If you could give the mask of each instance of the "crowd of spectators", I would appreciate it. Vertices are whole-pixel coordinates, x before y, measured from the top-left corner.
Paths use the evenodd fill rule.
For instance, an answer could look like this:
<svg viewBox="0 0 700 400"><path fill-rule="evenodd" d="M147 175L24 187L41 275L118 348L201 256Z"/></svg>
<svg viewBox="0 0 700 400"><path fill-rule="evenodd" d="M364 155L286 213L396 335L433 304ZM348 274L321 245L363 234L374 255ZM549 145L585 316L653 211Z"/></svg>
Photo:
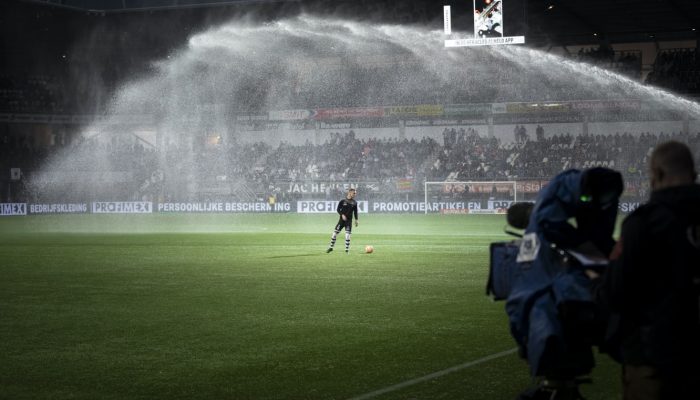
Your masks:
<svg viewBox="0 0 700 400"><path fill-rule="evenodd" d="M670 89L674 91L694 95L700 95L700 54L697 48L692 49L674 49L661 51L658 55L654 64L653 71L647 76L646 83Z"/></svg>
<svg viewBox="0 0 700 400"><path fill-rule="evenodd" d="M3 171L0 201L7 201L10 194L14 192L13 198L40 199L47 201L81 201L98 196L135 198L138 194L139 188L154 171L158 171L157 154L154 149L138 141L119 141L115 135L110 140L82 139L67 143L54 143L54 145L44 145L35 143L30 135L18 136L0 130L0 171ZM15 188L8 190L7 184L8 173L13 167L21 170L21 179L9 183Z"/></svg>
<svg viewBox="0 0 700 400"><path fill-rule="evenodd" d="M592 81L585 86L578 80L569 79L570 72L557 68L553 69L551 63L542 61L542 53L522 53L513 58L489 49L471 48L462 53L462 64L453 65L446 63L431 66L423 60L401 53L394 55L385 61L364 60L359 65L351 60L340 59L319 69L316 61L303 70L316 72L312 74L300 75L295 79L295 89L289 99L291 106L299 108L314 106L366 106L368 98L373 104L393 105L398 98L410 104L440 104L568 100L585 100L606 98L617 99L620 93L629 89L623 82L606 81L604 91L598 82ZM641 52L635 51L606 53L601 51L584 52L579 54L579 60L638 79L641 77ZM329 91L323 79L318 79L319 73L323 76L331 75L335 82L334 89ZM421 78L413 79L404 79L411 76Z"/></svg>
<svg viewBox="0 0 700 400"><path fill-rule="evenodd" d="M232 94L238 99L237 106L251 113L271 107L262 100L270 98L275 99L274 109L288 109L318 107L355 107L371 105L442 104L524 101L549 101L564 98L571 100L584 100L603 95L597 87L583 87L575 81L563 80L546 68L531 68L523 75L522 66L482 49L473 49L465 56L469 67L443 71L449 77L439 76L423 62L403 54L383 61L364 60L360 65L342 59L325 63L316 59L300 71L316 71L313 75L300 72L288 79L276 80L270 76L287 76L283 73L262 76L242 85ZM108 75L106 66L99 75L59 76L47 74L22 75L7 73L0 74L0 112L19 114L98 114L103 112L112 96L116 78L104 78ZM606 62L602 67L639 76L638 59L631 55L617 57L614 61ZM684 71L681 76L683 82L687 82L691 91L697 84L698 73ZM75 70L84 70L80 60L71 60ZM658 82L676 85L665 78L658 78ZM331 78L335 83L330 91L327 83ZM408 75L422 78L407 80ZM396 99L402 99L402 104L396 104ZM499 82L497 87L488 82Z"/></svg>
<svg viewBox="0 0 700 400"><path fill-rule="evenodd" d="M364 180L379 180L390 178L411 176L415 177L417 172L426 162L439 145L435 140L427 138L421 140L377 139L362 140L356 139L355 132L351 131L345 134L334 133L330 140L316 147L309 142L300 146L283 143L269 152L256 175L256 180L327 180L331 181Z"/></svg>
<svg viewBox="0 0 700 400"><path fill-rule="evenodd" d="M446 145L442 148L435 165L430 174L431 180L513 180L551 177L564 170L572 168L582 169L598 166L608 167L621 171L628 181L646 181L648 157L655 144L672 139L687 143L693 149L700 149L700 133L691 134L683 133L653 133L645 132L634 134L627 132L616 132L612 134L588 135L572 135L568 133L560 133L531 140L517 141L503 143L493 138L484 138L476 135L468 136L469 140L450 146Z"/></svg>
<svg viewBox="0 0 700 400"><path fill-rule="evenodd" d="M279 65L271 72L247 78L233 94L238 100L236 107L249 111L266 109L265 99L275 99L274 109L287 109L317 107L349 107L375 105L396 105L396 99L402 99L402 104L443 104L521 101L547 101L565 98L571 100L587 100L595 96L607 96L600 88L583 86L538 63L538 56L525 54L518 56L531 58L516 61L505 58L500 54L481 49L470 49L464 53L465 67L451 68L443 64L441 72L409 53L396 52L383 59L373 56L363 59L355 53L347 59L334 57L324 61L321 56L298 68ZM120 76L107 61L98 72L88 68L91 59L87 50L83 56L68 55L63 70L56 68L57 75L45 74L23 75L16 73L0 72L0 112L54 114L99 113L105 110ZM582 51L578 55L579 60L595 64L601 67L639 77L641 66L638 52L609 52L601 50ZM681 67L670 67L659 61L657 69L651 76L651 81L669 85L688 82L689 90L695 90L698 83L698 72L686 71ZM677 68L682 70L678 78L665 78L669 74L674 75ZM333 81L332 91L328 85L329 79ZM527 65L527 73L523 73L523 65ZM405 79L412 75L421 79Z"/></svg>
<svg viewBox="0 0 700 400"><path fill-rule="evenodd" d="M635 79L640 79L642 70L642 56L641 51L616 51L611 47L607 45L603 45L593 48L582 48L576 53L575 60L595 65L602 68L609 69L628 76Z"/></svg>
<svg viewBox="0 0 700 400"><path fill-rule="evenodd" d="M517 61L505 58L500 54L481 49L470 49L464 52L465 66L454 70L446 68L440 77L436 76L434 68L407 53L392 54L383 59L372 56L357 62L336 57L312 60L296 72L290 70L248 79L250 85L243 85L234 94L239 100L237 106L251 112L271 106L262 101L268 98L277 99L276 109L319 107L349 107L375 105L395 105L397 98L408 104L440 104L533 101L547 101L565 98L569 100L586 100L611 93L612 99L618 91L615 87L603 92L596 85L582 86L577 80L568 80L546 66L538 67L538 56L522 54L526 59ZM98 113L104 110L120 77L108 63L99 71L91 74L76 71L88 71L85 59L69 54L65 72L57 68L61 76L41 73L24 76L7 72L0 72L0 112L53 114ZM697 49L675 49L660 52L651 72L647 75L647 83L685 93L700 93L700 58ZM609 47L602 46L598 48L582 49L573 56L576 60L619 72L638 79L641 75L641 51L614 51ZM333 89L329 91L327 83L331 78L334 82ZM532 66L523 74L523 65ZM422 78L406 80L407 75ZM274 80L273 76L284 76L284 79ZM496 87L489 82L499 82Z"/></svg>
<svg viewBox="0 0 700 400"><path fill-rule="evenodd" d="M253 193L262 193L285 182L375 182L385 190L397 189L396 183L402 180L423 181L517 180L546 179L568 168L586 169L595 166L605 166L621 171L628 182L646 183L648 158L651 151L657 143L672 139L679 140L694 148L700 148L700 133L638 133L620 132L604 135L574 135L567 133L548 135L541 133L531 139L503 142L496 138L480 136L475 130L468 128L444 128L442 144L433 138L411 139L387 138L358 139L353 131L333 134L327 142L317 145L308 142L302 145L294 145L283 142L276 146L261 143L233 143L225 149L203 150L194 161L203 175L237 177L249 187ZM228 155L225 162L221 162L222 157L212 156L213 152L222 152ZM414 185L414 191L422 193L422 184ZM177 176L184 176L181 170ZM176 152L170 157L178 157Z"/></svg>
<svg viewBox="0 0 700 400"><path fill-rule="evenodd" d="M46 75L36 75L27 77L19 78L9 75L2 75L0 78L0 112L21 113L44 113L51 114L64 112L65 103L61 94L65 92L54 76Z"/></svg>
<svg viewBox="0 0 700 400"><path fill-rule="evenodd" d="M657 143L672 139L687 143L693 149L700 149L700 134L651 132L638 133L620 132L603 135L573 135L569 133L546 133L538 126L536 137L520 136L518 141L502 141L494 137L482 136L470 128L457 127L444 129L442 143L432 138L412 139L388 138L359 139L353 131L334 133L325 143L296 145L284 142L274 146L261 142L236 142L196 148L168 145L161 154L138 141L96 140L77 141L67 146L72 155L67 162L51 165L69 175L79 171L83 173L119 172L122 180L118 185L106 184L104 189L93 187L87 193L114 193L134 199L145 198L191 199L201 192L223 195L234 192L240 200L262 198L273 189L283 198L280 188L294 182L370 182L387 192L405 191L397 182L414 182L409 191L422 193L422 181L499 181L547 179L568 168L584 169L595 166L605 166L621 171L628 182L646 182L649 153ZM52 150L4 135L0 140L0 152L3 170L19 166L28 179L44 166ZM75 190L74 194L84 195L87 190Z"/></svg>

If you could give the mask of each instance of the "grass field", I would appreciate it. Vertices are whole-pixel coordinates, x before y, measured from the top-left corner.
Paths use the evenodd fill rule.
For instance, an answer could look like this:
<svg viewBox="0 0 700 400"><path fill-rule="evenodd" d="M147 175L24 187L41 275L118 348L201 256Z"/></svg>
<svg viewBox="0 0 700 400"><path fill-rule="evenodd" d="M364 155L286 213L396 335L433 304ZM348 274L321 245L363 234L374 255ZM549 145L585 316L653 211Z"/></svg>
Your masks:
<svg viewBox="0 0 700 400"><path fill-rule="evenodd" d="M484 295L489 242L503 239L503 216L366 215L354 230L351 252L324 253L335 218L331 215L153 215L144 216L68 215L0 218L0 399L347 399L371 394L396 384L416 382L372 397L379 399L512 399L530 383L526 364L512 353L424 380L416 379L514 348L502 302L494 303ZM605 356L599 356L593 384L581 388L589 400L619 398L618 367ZM362 254L365 243L375 246L375 254Z"/></svg>

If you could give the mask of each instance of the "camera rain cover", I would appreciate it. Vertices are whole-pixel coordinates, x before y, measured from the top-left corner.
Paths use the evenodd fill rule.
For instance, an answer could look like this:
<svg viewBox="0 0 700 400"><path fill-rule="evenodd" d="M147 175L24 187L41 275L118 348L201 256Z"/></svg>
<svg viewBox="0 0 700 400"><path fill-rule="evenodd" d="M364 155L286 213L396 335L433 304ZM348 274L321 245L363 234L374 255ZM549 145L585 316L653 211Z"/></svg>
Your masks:
<svg viewBox="0 0 700 400"><path fill-rule="evenodd" d="M490 248L490 263L489 278L487 284L486 293L495 300L505 300L510 293L514 282L520 274L520 266L516 260L520 246L519 241L512 241L510 242L499 242L491 243Z"/></svg>

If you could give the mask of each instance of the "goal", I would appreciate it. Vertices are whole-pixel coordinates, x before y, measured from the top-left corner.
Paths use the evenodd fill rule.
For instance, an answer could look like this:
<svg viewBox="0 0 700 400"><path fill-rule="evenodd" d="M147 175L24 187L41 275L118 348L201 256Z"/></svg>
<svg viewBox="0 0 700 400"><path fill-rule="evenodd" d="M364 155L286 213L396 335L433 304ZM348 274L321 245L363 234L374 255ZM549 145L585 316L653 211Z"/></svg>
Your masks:
<svg viewBox="0 0 700 400"><path fill-rule="evenodd" d="M425 181L424 190L425 194L424 201L425 213L460 214L505 214L508 207L517 200L517 185L515 181L454 181L432 182Z"/></svg>

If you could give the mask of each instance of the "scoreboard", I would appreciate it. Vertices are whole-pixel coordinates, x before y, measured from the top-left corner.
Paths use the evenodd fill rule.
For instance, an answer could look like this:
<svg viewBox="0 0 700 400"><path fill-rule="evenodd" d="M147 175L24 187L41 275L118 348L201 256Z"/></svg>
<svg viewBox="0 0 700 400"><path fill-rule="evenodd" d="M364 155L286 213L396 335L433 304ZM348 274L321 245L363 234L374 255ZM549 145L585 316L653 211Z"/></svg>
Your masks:
<svg viewBox="0 0 700 400"><path fill-rule="evenodd" d="M470 5L470 1L455 2L443 6L444 19L445 47L460 47L498 45L521 44L525 43L525 34L527 27L527 21L525 9L525 0L472 0Z"/></svg>

